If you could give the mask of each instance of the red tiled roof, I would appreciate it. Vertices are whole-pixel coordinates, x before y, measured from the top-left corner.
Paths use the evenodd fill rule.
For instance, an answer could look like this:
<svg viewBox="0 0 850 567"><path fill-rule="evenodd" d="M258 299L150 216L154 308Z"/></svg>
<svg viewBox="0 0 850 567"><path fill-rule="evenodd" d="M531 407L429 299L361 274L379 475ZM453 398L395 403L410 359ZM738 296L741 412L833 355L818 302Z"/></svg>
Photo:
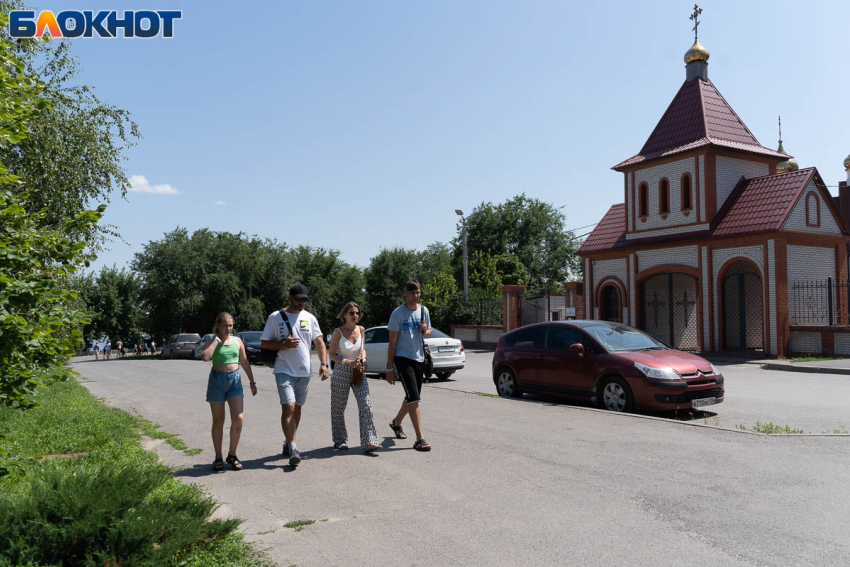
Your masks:
<svg viewBox="0 0 850 567"><path fill-rule="evenodd" d="M725 236L781 229L784 223L801 194L816 171L813 167L786 173L748 179L742 178L717 215L718 221L714 224L712 236Z"/></svg>
<svg viewBox="0 0 850 567"><path fill-rule="evenodd" d="M781 229L810 181L815 178L823 197L828 194L816 168L805 168L797 171L748 179L742 177L712 222L710 231L705 231L652 236L627 240L625 233L625 204L613 205L577 251L579 255L627 247L636 247L663 242L751 234L768 231L777 231ZM831 207L837 222L846 235L846 228L835 207Z"/></svg>
<svg viewBox="0 0 850 567"><path fill-rule="evenodd" d="M626 244L625 231L625 204L621 203L612 206L584 241L577 252L579 254L622 247Z"/></svg>
<svg viewBox="0 0 850 567"><path fill-rule="evenodd" d="M615 170L651 159L672 155L707 145L721 146L784 159L789 157L762 146L710 81L697 78L683 84L642 148L640 153L614 166Z"/></svg>

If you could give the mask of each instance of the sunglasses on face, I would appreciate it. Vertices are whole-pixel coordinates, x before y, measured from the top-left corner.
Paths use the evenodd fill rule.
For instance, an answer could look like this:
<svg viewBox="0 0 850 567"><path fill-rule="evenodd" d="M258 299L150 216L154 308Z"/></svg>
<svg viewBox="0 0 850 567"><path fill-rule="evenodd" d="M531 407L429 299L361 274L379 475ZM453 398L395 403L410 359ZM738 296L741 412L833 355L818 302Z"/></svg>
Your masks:
<svg viewBox="0 0 850 567"><path fill-rule="evenodd" d="M359 312L350 311L348 314L353 316L358 317L362 314Z"/></svg>

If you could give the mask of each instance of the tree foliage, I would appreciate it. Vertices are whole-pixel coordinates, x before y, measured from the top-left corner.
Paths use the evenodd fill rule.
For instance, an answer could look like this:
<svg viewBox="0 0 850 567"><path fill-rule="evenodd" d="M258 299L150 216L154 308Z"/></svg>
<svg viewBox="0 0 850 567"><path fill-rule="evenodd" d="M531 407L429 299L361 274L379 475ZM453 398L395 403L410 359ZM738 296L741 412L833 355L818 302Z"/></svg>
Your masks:
<svg viewBox="0 0 850 567"><path fill-rule="evenodd" d="M101 100L96 96L92 87L75 83L79 73L78 61L71 53L71 41L18 40L11 45L27 73L40 80L40 96L51 103L45 109L28 120L29 135L10 144L0 144L0 160L12 173L21 176L21 182L11 190L22 195L29 210L46 210L46 214L39 220L43 225L57 229L63 228L68 221L97 204L108 203L114 190L124 197L129 185L122 163L124 151L139 138L138 126L131 120L129 112ZM118 236L114 226L93 224L78 228L87 231L82 235L96 253L108 238ZM21 2L0 1L4 13L23 7Z"/></svg>
<svg viewBox="0 0 850 567"><path fill-rule="evenodd" d="M48 214L45 210L32 210L28 193L19 191L22 180L0 164L0 224L4 229L0 234L0 358L0 404L22 407L32 406L31 393L38 384L38 371L56 366L73 353L81 334L74 327L79 320L86 320L87 313L71 306L77 294L69 284L70 278L87 260L83 253L86 243L80 239L67 236L83 234L91 229L101 217L102 209L80 212L57 227L44 222ZM27 72L25 64L15 54L16 45L4 37L0 37L0 148L22 143L28 132L28 126L49 108L48 101L40 97L44 87L38 78ZM0 13L0 26L7 25L7 16Z"/></svg>
<svg viewBox="0 0 850 567"><path fill-rule="evenodd" d="M226 310L235 316L235 330L262 330L269 314L287 304L289 287L300 282L308 287L311 301L306 308L317 317L323 329L329 329L339 323L335 318L344 303L353 300L362 301L363 287L361 271L340 260L338 251L302 246L291 248L274 240L261 240L256 237L202 229L191 234L179 227L158 241L151 241L135 257L131 268L139 275L141 284L140 295L147 330L158 340L178 332L209 332L218 313Z"/></svg>
<svg viewBox="0 0 850 567"><path fill-rule="evenodd" d="M114 342L120 339L126 341L136 339L143 330L141 316L139 277L130 271L113 266L102 268L98 273L90 274L78 279L77 286L85 304L92 312L90 321L83 329L84 338L91 339L106 335Z"/></svg>
<svg viewBox="0 0 850 567"><path fill-rule="evenodd" d="M480 265L483 276L488 270L486 257L496 259L502 283L506 285L515 284L556 287L563 283L571 274L580 271L580 260L575 253L579 244L572 232L565 230L565 218L562 212L552 205L522 194L501 204L481 203L466 220L468 256L481 262L471 262L470 267L478 270ZM461 281L462 238L458 237L454 242L456 276ZM462 222L458 223L458 232L462 231Z"/></svg>

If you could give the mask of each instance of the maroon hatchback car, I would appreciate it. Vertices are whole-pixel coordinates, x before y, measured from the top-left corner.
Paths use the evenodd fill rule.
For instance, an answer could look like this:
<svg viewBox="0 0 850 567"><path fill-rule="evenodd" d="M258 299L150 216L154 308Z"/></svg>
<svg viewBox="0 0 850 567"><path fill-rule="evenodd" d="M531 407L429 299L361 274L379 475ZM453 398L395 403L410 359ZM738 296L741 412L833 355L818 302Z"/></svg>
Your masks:
<svg viewBox="0 0 850 567"><path fill-rule="evenodd" d="M645 333L626 325L604 321L575 320L535 324L519 328L501 336L492 362L493 378L499 395L505 397L520 397L524 392L556 395L588 400L612 411L630 411L636 408L663 410L701 408L723 402L724 396L724 378L716 367L701 357L674 349Z"/></svg>

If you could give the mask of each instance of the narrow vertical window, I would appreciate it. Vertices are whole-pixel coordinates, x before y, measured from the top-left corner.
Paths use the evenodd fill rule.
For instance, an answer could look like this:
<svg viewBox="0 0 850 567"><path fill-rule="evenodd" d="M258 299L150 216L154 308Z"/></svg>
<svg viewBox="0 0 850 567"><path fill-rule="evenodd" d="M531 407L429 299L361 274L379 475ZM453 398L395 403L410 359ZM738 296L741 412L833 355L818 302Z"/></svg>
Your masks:
<svg viewBox="0 0 850 567"><path fill-rule="evenodd" d="M639 187L639 217L648 217L648 186L643 182Z"/></svg>
<svg viewBox="0 0 850 567"><path fill-rule="evenodd" d="M669 184L666 178L659 181L659 213L663 215L669 214L670 209L669 204Z"/></svg>
<svg viewBox="0 0 850 567"><path fill-rule="evenodd" d="M688 211L692 209L692 201L691 182L691 178L689 174L685 174L682 178L681 183L681 202L683 211Z"/></svg>

